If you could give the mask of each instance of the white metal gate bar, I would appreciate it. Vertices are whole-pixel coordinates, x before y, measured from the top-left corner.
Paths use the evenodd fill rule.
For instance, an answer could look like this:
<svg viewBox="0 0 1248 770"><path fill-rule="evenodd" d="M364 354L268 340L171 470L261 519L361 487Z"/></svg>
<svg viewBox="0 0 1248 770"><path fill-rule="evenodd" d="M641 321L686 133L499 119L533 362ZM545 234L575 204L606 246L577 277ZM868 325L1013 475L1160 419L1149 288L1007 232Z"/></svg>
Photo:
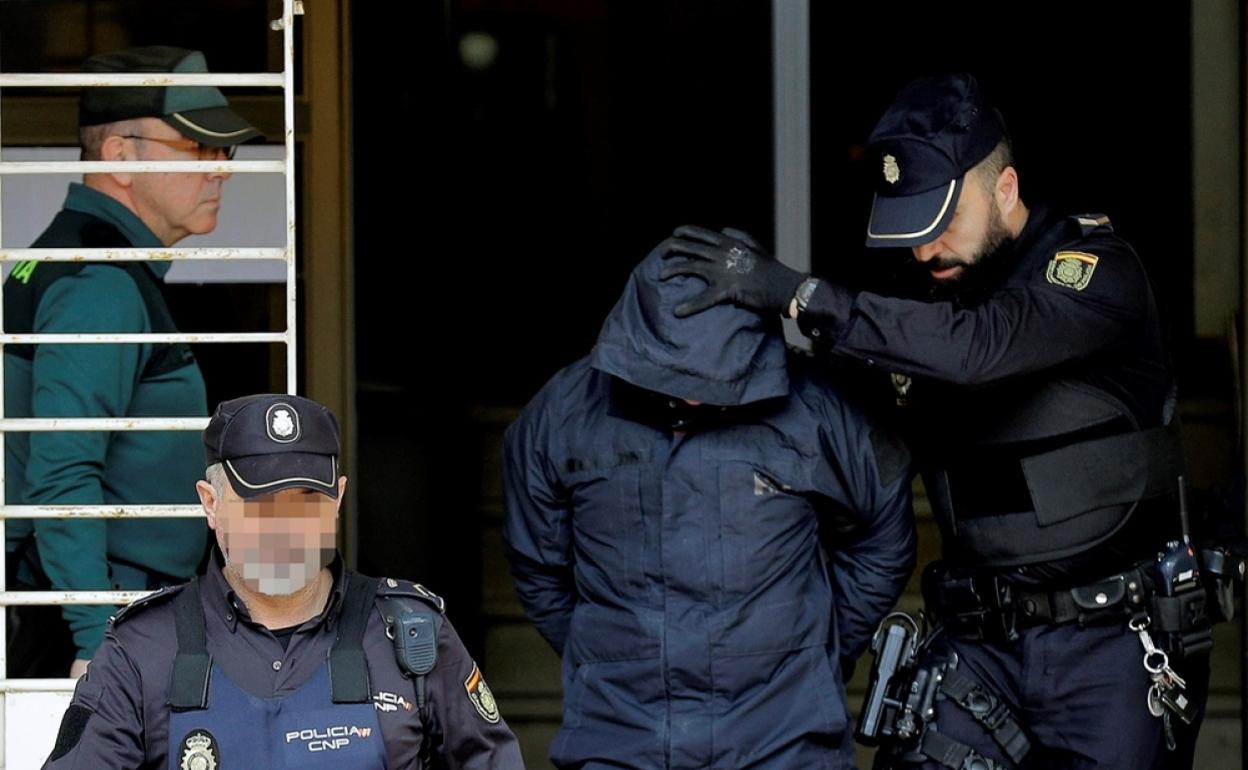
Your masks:
<svg viewBox="0 0 1248 770"><path fill-rule="evenodd" d="M6 334L0 327L0 351L5 344L85 344L182 342L205 343L283 343L286 349L287 393L297 392L297 298L295 265L294 16L304 12L300 0L282 0L282 17L270 26L283 33L283 71L279 73L0 73L0 87L201 86L256 86L283 89L285 159L278 161L153 161L131 162L76 161L54 162L37 161L17 162L0 160L0 193L5 175L115 173L283 173L285 178L286 248L0 249L0 261L86 262L196 260L282 260L286 262L286 321L285 332L178 334ZM207 418L7 418L0 386L0 542L8 518L152 518L204 516L196 505L138 505L42 506L5 504L3 457L7 432L82 431L204 430ZM9 693L69 693L75 684L69 679L7 679L7 619L3 608L14 605L123 604L147 594L142 591L9 591L5 582L5 553L0 552L0 770L6 767L7 697ZM0 354L0 385L4 376L4 356ZM0 319L3 298L0 292Z"/></svg>
<svg viewBox="0 0 1248 770"><path fill-rule="evenodd" d="M295 155L294 105L295 83L294 52L294 15L303 13L303 0L283 0L283 15L280 24L283 35L283 70L284 120L286 215L287 278L286 283L286 329L291 336L286 346L287 392L294 395L297 391L297 341L294 336L297 326L296 266ZM277 21L270 26L277 30Z"/></svg>
<svg viewBox="0 0 1248 770"><path fill-rule="evenodd" d="M150 418L0 418L0 432L92 431L159 431L168 430L201 431L207 426L208 418L175 418L154 417Z"/></svg>
<svg viewBox="0 0 1248 770"><path fill-rule="evenodd" d="M288 251L283 248L268 247L262 248L247 248L231 247L227 248L197 247L193 248L167 248L161 249L139 248L32 248L0 249L0 262L21 261L63 262L162 261L187 260L286 260Z"/></svg>
<svg viewBox="0 0 1248 770"><path fill-rule="evenodd" d="M235 86L282 87L285 82L282 73L12 73L0 75L0 87L94 87L107 86L130 87L174 86Z"/></svg>
<svg viewBox="0 0 1248 770"><path fill-rule="evenodd" d="M76 506L2 505L0 509L0 519L53 518L75 519L86 518L104 518L133 519L156 518L197 518L205 515L201 505L124 505Z"/></svg>
<svg viewBox="0 0 1248 770"><path fill-rule="evenodd" d="M127 604L147 595L152 591L0 591L0 603L6 606L57 605L65 604L116 605Z"/></svg>
<svg viewBox="0 0 1248 770"><path fill-rule="evenodd" d="M66 679L31 679L16 679L0 680L0 693L17 692L65 692ZM0 752L0 762L3 762L3 752ZM1 703L4 697L0 697Z"/></svg>
<svg viewBox="0 0 1248 770"><path fill-rule="evenodd" d="M38 334L32 333L12 334L0 333L0 344L57 344L150 343L154 344L173 343L263 343L286 342L289 336L284 332L231 332L227 333L97 333L75 334L68 333Z"/></svg>
<svg viewBox="0 0 1248 770"><path fill-rule="evenodd" d="M15 175L79 174L92 173L208 173L215 172L226 173L284 173L287 167L286 162L279 160L235 160L205 161L198 160L136 161L0 161L0 174Z"/></svg>

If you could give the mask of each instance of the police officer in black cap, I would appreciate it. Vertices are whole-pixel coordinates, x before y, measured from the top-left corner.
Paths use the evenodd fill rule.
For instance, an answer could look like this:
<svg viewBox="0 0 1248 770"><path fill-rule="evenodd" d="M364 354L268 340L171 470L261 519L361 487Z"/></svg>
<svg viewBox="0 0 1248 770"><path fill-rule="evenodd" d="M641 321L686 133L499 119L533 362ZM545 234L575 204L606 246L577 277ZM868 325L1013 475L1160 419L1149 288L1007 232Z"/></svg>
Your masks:
<svg viewBox="0 0 1248 770"><path fill-rule="evenodd" d="M935 707L910 714L923 730L888 728L880 735L897 739L880 754L882 766L935 768L1140 768L1188 766L1204 705L1210 618L1192 554L1179 538L1175 491L1182 469L1172 380L1152 290L1135 253L1101 214L1066 215L1024 203L1004 122L968 74L921 79L904 87L871 133L868 155L875 168L876 193L867 229L867 247L909 248L919 281L886 294L856 291L788 269L746 241L700 228L681 227L670 242L666 276L697 275L709 284L704 293L675 311L686 315L723 302L790 316L834 362L878 380L917 451L943 543L943 558L924 575L925 604L938 629L908 675L920 674ZM1169 561L1158 562L1170 536Z"/></svg>
<svg viewBox="0 0 1248 770"><path fill-rule="evenodd" d="M221 403L204 433L208 469L196 487L219 548L205 575L181 586L161 590L116 613L101 649L78 684L46 768L148 768L164 770L227 770L231 768L322 767L354 769L431 767L510 770L523 768L518 746L480 672L445 617L442 600L417 583L365 577L345 568L335 549L337 516L346 482L338 467L338 426L330 410L310 400L289 395L257 395Z"/></svg>

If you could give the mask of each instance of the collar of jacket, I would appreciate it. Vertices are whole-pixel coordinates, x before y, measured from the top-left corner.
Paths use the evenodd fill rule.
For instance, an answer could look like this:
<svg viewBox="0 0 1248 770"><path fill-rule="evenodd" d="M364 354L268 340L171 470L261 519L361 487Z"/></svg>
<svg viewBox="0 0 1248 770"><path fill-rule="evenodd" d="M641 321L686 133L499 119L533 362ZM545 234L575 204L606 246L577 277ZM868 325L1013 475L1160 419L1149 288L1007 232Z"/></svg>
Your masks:
<svg viewBox="0 0 1248 770"><path fill-rule="evenodd" d="M235 632L240 619L248 623L253 623L245 603L236 593L223 574L224 558L218 547L214 546L213 553L202 582L205 607L210 617L214 615L222 620L231 633ZM319 623L323 622L331 629L342 611L342 601L345 588L345 570L340 554L336 553L329 566L333 580L330 595L325 607L315 619Z"/></svg>

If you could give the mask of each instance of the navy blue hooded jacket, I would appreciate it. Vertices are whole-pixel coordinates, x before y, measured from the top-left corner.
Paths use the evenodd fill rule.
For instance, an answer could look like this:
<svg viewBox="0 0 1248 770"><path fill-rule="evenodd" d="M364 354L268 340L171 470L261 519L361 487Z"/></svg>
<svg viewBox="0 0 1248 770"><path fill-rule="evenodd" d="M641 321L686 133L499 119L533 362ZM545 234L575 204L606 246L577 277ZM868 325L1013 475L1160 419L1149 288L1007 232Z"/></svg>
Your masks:
<svg viewBox="0 0 1248 770"><path fill-rule="evenodd" d="M703 288L698 279L659 280L662 246L639 265L604 325L592 354L562 370L541 390L506 433L504 453L505 535L517 590L528 615L564 661L564 721L550 753L559 767L710 768L837 768L853 766L842 672L864 649L877 622L894 605L914 564L914 539L908 454L878 433L826 383L808 374L802 356L788 357L779 326L732 306L720 306L681 320L671 309Z"/></svg>

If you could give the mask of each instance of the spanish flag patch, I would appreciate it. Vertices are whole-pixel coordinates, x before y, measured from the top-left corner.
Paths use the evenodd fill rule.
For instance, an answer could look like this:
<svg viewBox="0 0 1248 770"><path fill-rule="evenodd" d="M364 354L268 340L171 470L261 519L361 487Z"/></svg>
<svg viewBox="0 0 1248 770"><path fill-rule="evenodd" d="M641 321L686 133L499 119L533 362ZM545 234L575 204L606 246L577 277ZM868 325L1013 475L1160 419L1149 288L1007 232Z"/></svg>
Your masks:
<svg viewBox="0 0 1248 770"><path fill-rule="evenodd" d="M501 718L492 692L483 678L475 662L471 672L464 684L468 697L482 718L491 723L498 723Z"/></svg>
<svg viewBox="0 0 1248 770"><path fill-rule="evenodd" d="M1050 283L1079 291L1085 289L1091 281L1099 257L1084 252L1070 251L1062 251L1055 254L1047 266L1046 278Z"/></svg>

